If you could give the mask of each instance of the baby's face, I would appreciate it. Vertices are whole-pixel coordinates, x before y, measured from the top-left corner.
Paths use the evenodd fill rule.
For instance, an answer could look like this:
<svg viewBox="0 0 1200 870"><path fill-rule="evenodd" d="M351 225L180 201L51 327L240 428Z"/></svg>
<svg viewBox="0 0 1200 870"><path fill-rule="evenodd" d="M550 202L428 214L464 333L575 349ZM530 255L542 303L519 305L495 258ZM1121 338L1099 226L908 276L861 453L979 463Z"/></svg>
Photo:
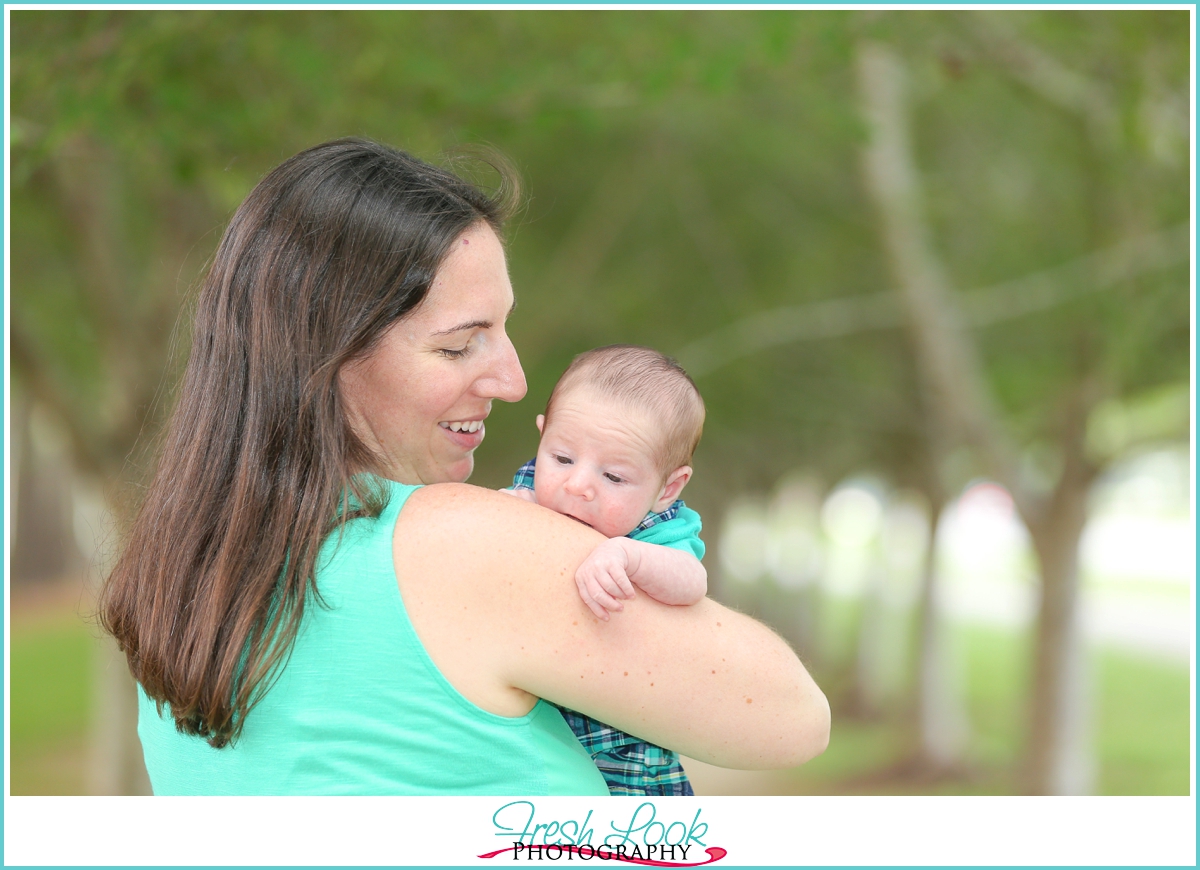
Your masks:
<svg viewBox="0 0 1200 870"><path fill-rule="evenodd" d="M608 537L621 537L634 529L651 509L663 510L671 501L658 505L664 494L664 479L651 457L656 437L661 437L650 418L597 395L586 387L579 387L556 399L552 419L539 424L542 434L536 462L535 491L537 503L587 524Z"/></svg>

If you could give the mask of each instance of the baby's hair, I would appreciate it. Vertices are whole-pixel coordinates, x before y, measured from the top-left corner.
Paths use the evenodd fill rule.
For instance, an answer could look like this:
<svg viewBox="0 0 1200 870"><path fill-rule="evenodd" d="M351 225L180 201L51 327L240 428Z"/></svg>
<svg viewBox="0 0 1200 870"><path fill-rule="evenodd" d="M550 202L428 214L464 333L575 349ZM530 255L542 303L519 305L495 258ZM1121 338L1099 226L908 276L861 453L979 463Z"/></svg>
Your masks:
<svg viewBox="0 0 1200 870"><path fill-rule="evenodd" d="M697 388L688 374L674 359L650 348L632 345L611 345L587 351L577 356L558 381L549 399L545 415L548 421L558 398L577 386L589 386L601 395L640 410L647 411L662 421L657 445L653 457L656 467L664 477L676 468L691 464L693 454L701 436L705 417L705 406Z"/></svg>

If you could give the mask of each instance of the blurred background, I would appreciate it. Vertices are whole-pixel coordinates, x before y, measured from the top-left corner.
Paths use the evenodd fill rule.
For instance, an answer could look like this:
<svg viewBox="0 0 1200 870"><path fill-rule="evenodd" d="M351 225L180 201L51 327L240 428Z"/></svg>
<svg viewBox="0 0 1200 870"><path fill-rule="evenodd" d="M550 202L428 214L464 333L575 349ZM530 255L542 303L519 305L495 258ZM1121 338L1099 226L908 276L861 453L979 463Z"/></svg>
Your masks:
<svg viewBox="0 0 1200 870"><path fill-rule="evenodd" d="M712 595L769 622L796 647L831 699L835 724L828 752L800 769L751 775L688 762L698 794L1189 794L1195 560L1190 453L1189 17L1187 11L16 11L11 12L11 273L9 462L11 793L106 794L144 791L124 663L90 621L93 596L144 484L189 342L188 307L230 213L266 171L301 148L342 135L367 135L440 163L452 147L490 142L520 167L529 199L509 235L510 267L520 306L510 325L531 386L523 403L495 408L472 482L498 488L536 448L534 417L575 353L613 341L647 344L680 358L707 400L708 422L686 498L704 517Z"/></svg>

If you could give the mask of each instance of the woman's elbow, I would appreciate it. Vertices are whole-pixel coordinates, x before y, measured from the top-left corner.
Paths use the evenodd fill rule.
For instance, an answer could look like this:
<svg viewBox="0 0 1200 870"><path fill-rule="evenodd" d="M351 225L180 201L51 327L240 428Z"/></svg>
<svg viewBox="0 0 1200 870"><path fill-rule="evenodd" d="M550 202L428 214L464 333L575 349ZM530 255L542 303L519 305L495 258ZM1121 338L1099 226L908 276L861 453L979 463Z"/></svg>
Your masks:
<svg viewBox="0 0 1200 870"><path fill-rule="evenodd" d="M828 702L823 692L814 684L810 684L809 690L798 700L787 718L787 725L778 738L777 747L778 753L771 758L767 766L777 769L788 768L804 764L823 753L828 745L831 726L831 716Z"/></svg>
<svg viewBox="0 0 1200 870"><path fill-rule="evenodd" d="M819 688L813 685L802 716L800 732L796 741L796 755L788 766L796 766L807 762L823 753L828 746L831 728L831 713L827 698Z"/></svg>

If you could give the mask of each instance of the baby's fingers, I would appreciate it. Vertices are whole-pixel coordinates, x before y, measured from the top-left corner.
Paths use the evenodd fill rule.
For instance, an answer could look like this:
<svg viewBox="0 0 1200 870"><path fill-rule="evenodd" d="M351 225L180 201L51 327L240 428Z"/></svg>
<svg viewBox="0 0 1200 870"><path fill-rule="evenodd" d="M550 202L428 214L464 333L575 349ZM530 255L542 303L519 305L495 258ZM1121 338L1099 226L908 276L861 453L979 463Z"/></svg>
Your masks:
<svg viewBox="0 0 1200 870"><path fill-rule="evenodd" d="M605 605L598 599L600 595L610 599L600 587L591 582L581 574L577 574L575 579L580 596L584 603L599 619L607 621L609 617Z"/></svg>
<svg viewBox="0 0 1200 870"><path fill-rule="evenodd" d="M597 585L590 589L593 599L599 603L609 611L619 611L623 609L622 603L607 590L601 586Z"/></svg>
<svg viewBox="0 0 1200 870"><path fill-rule="evenodd" d="M635 593L633 585L625 571L619 567L614 566L609 568L608 572L613 584L616 588L614 592L609 586L614 596L627 599L631 599L635 597Z"/></svg>
<svg viewBox="0 0 1200 870"><path fill-rule="evenodd" d="M603 569L593 567L593 570L582 572L576 579L582 596L587 600L592 601L604 608L606 612L604 618L607 618L607 611L622 611L623 606L606 586L606 581L611 582Z"/></svg>

